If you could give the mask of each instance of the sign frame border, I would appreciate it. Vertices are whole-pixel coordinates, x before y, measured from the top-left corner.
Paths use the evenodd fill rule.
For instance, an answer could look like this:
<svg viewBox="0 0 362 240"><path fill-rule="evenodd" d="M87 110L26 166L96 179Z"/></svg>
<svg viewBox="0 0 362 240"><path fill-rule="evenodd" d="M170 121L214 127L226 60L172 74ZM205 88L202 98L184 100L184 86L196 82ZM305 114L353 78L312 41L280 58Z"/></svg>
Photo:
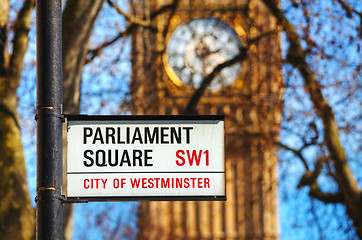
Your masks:
<svg viewBox="0 0 362 240"><path fill-rule="evenodd" d="M225 115L97 115L77 114L64 114L64 118L71 121L94 121L125 120L123 121L132 120L138 121L151 120L217 120L224 121L225 119Z"/></svg>
<svg viewBox="0 0 362 240"><path fill-rule="evenodd" d="M212 121L225 121L225 115L98 115L76 114L64 114L65 123L68 128L68 121L137 121L151 121L155 120L158 121L191 120ZM226 171L225 150L224 152L224 190L225 188L224 195L216 196L193 196L189 195L181 196L128 196L120 197L122 196L112 197L67 197L66 193L62 188L63 203L80 203L93 202L136 201L226 201ZM66 176L63 181L66 185L67 177L68 173L66 168ZM67 158L65 164L67 167Z"/></svg>

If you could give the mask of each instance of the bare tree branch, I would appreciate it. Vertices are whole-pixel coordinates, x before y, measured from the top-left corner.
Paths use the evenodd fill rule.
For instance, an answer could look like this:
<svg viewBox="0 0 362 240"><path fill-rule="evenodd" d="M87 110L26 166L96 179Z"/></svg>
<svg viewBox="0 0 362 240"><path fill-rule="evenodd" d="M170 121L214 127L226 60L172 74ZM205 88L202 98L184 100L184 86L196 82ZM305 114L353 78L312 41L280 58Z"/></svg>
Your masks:
<svg viewBox="0 0 362 240"><path fill-rule="evenodd" d="M307 146L305 145L301 148L297 150L298 149L294 149L288 146L283 144L280 142L276 143L281 147L285 149L294 153L294 155L298 157L302 162L307 171L310 171L310 169L305 158L303 157L302 152Z"/></svg>
<svg viewBox="0 0 362 240"><path fill-rule="evenodd" d="M111 40L103 43L101 45L94 49L88 51L88 55L92 55L90 57L86 59L85 63L84 63L85 65L94 60L94 58L100 55L103 49L113 44L120 39L125 37L129 36L131 32L132 32L136 25L130 25L126 30L121 32Z"/></svg>
<svg viewBox="0 0 362 240"><path fill-rule="evenodd" d="M308 169L307 170L300 180L297 187L301 188L305 186L309 186L310 187L309 191L309 195L314 198L319 200L325 203L344 203L345 199L342 193L341 192L335 193L327 193L322 191L319 186L317 180L320 174L323 167L327 161L328 160L326 156L323 156L318 159L317 160L313 171L312 171ZM302 162L306 164L305 159L302 159ZM299 151L296 152L300 153Z"/></svg>
<svg viewBox="0 0 362 240"><path fill-rule="evenodd" d="M324 165L327 161L327 157L323 156L318 159L317 159L316 163L314 167L314 171L311 171L308 169L301 179L297 187L300 188L304 187L305 186L312 186L313 184L317 184L317 180Z"/></svg>
<svg viewBox="0 0 362 240"><path fill-rule="evenodd" d="M221 72L221 70L238 62L242 61L246 58L247 54L246 54L248 49L246 48L240 48L240 53L233 58L225 62L218 64L209 75L206 76L201 83L200 87L196 90L188 102L188 103L184 111L184 114L197 114L196 108L197 104L207 88L215 77Z"/></svg>
<svg viewBox="0 0 362 240"><path fill-rule="evenodd" d="M126 13L123 14L123 10L119 9L119 13L123 15L127 18L126 15L129 17L131 24L124 31L120 32L113 38L109 41L107 41L101 44L97 47L88 51L88 55L91 55L86 59L85 64L87 64L92 61L96 57L100 55L103 49L109 46L110 46L120 39L124 37L128 37L134 30L137 26L141 26L149 29L152 31L156 32L157 30L156 28L152 26L150 21L145 21ZM163 13L168 11L172 11L175 7L175 3L164 5L156 9L155 10L155 11L151 13L151 20ZM114 3L109 0L106 0L110 3L114 5ZM136 21L134 21L130 20L132 19ZM148 24L144 23L148 22Z"/></svg>
<svg viewBox="0 0 362 240"><path fill-rule="evenodd" d="M7 55L8 55L6 47L7 37L7 26L9 19L9 17L10 1L3 1L1 2L0 11L0 75L5 75L7 70L6 67Z"/></svg>
<svg viewBox="0 0 362 240"><path fill-rule="evenodd" d="M321 201L325 203L344 203L345 201L344 195L340 192L334 193L326 193L322 192L317 183L313 183L310 188L309 195L310 196Z"/></svg>
<svg viewBox="0 0 362 240"><path fill-rule="evenodd" d="M129 14L124 11L120 8L113 2L111 0L107 0L108 4L115 9L118 13L122 15L132 24L136 24L141 26L148 27L150 26L150 19L148 19L144 20L136 17L131 14Z"/></svg>
<svg viewBox="0 0 362 240"><path fill-rule="evenodd" d="M313 172L309 167L305 158L303 157L302 152L306 147L313 145L313 143L306 143L299 149L294 149L281 143L278 143L279 146L287 150L292 152L301 160L307 170L300 180L297 187L301 188L305 186L310 186L309 194L310 196L326 203L344 203L344 198L343 194L339 192L337 193L328 193L322 192L318 184L317 180L320 174L323 167L328 160L326 156L322 156L317 160Z"/></svg>
<svg viewBox="0 0 362 240"><path fill-rule="evenodd" d="M174 3L170 4L170 9L171 13L168 18L166 26L164 28L163 35L165 38L169 30L169 26L171 22L171 20L174 15L179 4L179 0L173 0L173 2Z"/></svg>
<svg viewBox="0 0 362 240"><path fill-rule="evenodd" d="M183 113L186 114L197 114L196 107L199 101L203 95L208 86L210 85L212 81L223 69L232 65L238 62L242 62L247 57L247 53L248 49L243 47L239 51L240 53L233 58L223 63L218 64L209 75L206 76L202 81L200 87L196 90L195 91L191 97ZM273 30L261 34L255 38L249 40L248 43L249 45L256 42L265 37L279 33L277 32L279 31Z"/></svg>
<svg viewBox="0 0 362 240"><path fill-rule="evenodd" d="M360 20L360 37L362 37L362 12L358 12L358 11L351 7L351 5L342 0L337 0L345 11L346 11L347 14L346 14L348 18L352 18L353 17L353 13L357 14L359 16Z"/></svg>
<svg viewBox="0 0 362 240"><path fill-rule="evenodd" d="M360 16L361 18L362 16L361 12L359 12L353 8L352 9L351 5L342 0L337 0L344 10L346 11L347 15L348 18L352 18L353 13L354 13Z"/></svg>
<svg viewBox="0 0 362 240"><path fill-rule="evenodd" d="M28 40L29 42L28 34L30 29L31 21L31 14L35 7L35 0L26 0L22 8L19 13L18 17L15 23L14 30L13 49L12 54L10 60L10 72L16 79L20 80L20 77L23 65L23 59L27 50L28 46ZM19 86L17 82L14 87Z"/></svg>
<svg viewBox="0 0 362 240"><path fill-rule="evenodd" d="M300 37L297 33L294 28L273 0L263 0L264 4L266 5L282 27L290 44L287 56L287 61L295 68L299 71L304 81L305 90L309 93L310 97L319 117L322 121L324 129L325 142L336 171L337 182L340 190L346 200L349 216L353 219L358 235L362 237L362 222L359 217L362 216L362 209L361 205L362 199L362 194L356 179L347 162L345 151L340 141L338 128L333 111L324 97L316 75L307 62L305 53L300 42Z"/></svg>
<svg viewBox="0 0 362 240"><path fill-rule="evenodd" d="M358 194L360 191L351 171L348 166L345 152L339 140L338 128L335 119L333 111L322 94L321 87L318 82L317 77L306 61L304 52L299 41L299 37L294 28L285 17L278 7L274 3L273 1L263 0L264 2L274 14L277 18L279 22L283 27L289 41L290 45L288 52L288 62L298 69L304 80L305 88L310 95L312 101L324 125L325 139L327 146L336 165L337 171L340 171L340 176L349 188L351 192Z"/></svg>

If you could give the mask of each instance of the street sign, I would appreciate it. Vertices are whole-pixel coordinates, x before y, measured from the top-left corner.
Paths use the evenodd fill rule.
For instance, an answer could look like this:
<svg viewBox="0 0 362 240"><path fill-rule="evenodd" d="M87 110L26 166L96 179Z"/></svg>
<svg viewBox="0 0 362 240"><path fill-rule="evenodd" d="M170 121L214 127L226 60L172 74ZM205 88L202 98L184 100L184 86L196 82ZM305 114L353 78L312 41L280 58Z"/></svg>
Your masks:
<svg viewBox="0 0 362 240"><path fill-rule="evenodd" d="M225 200L224 124L223 117L218 115L198 116L103 116L67 115L67 178L66 197L68 201L145 200Z"/></svg>

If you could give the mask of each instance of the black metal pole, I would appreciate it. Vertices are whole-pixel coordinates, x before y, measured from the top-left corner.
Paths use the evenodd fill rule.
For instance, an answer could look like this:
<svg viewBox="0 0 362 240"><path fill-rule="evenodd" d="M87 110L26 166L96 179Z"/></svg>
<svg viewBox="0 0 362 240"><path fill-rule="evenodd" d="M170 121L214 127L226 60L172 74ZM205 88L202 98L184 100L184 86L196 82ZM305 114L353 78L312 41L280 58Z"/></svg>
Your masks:
<svg viewBox="0 0 362 240"><path fill-rule="evenodd" d="M37 203L36 214L36 239L63 239L63 215L61 189L62 189L62 83L62 43L61 0L36 0L37 51L37 156L37 195L36 199Z"/></svg>

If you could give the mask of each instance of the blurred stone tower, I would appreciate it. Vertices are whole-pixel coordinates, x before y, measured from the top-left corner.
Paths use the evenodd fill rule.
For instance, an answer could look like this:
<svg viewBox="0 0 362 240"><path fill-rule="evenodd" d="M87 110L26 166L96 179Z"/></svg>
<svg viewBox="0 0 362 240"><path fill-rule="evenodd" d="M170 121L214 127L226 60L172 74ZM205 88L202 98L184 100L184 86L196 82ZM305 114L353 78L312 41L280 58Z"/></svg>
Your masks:
<svg viewBox="0 0 362 240"><path fill-rule="evenodd" d="M256 0L178 0L175 6L172 0L134 0L131 5L133 14L144 20L143 25L135 27L132 37L132 60L131 103L133 114L143 115L156 114L182 114L194 91L198 88L203 77L207 76L217 65L228 60L238 54L238 49L242 47L248 49L243 61L223 69L197 104L197 114L225 114L226 184L227 202L142 202L139 209L139 239L278 239L277 188L277 148L274 142L278 139L278 135L281 118L281 77L279 39L275 22L261 2Z"/></svg>

